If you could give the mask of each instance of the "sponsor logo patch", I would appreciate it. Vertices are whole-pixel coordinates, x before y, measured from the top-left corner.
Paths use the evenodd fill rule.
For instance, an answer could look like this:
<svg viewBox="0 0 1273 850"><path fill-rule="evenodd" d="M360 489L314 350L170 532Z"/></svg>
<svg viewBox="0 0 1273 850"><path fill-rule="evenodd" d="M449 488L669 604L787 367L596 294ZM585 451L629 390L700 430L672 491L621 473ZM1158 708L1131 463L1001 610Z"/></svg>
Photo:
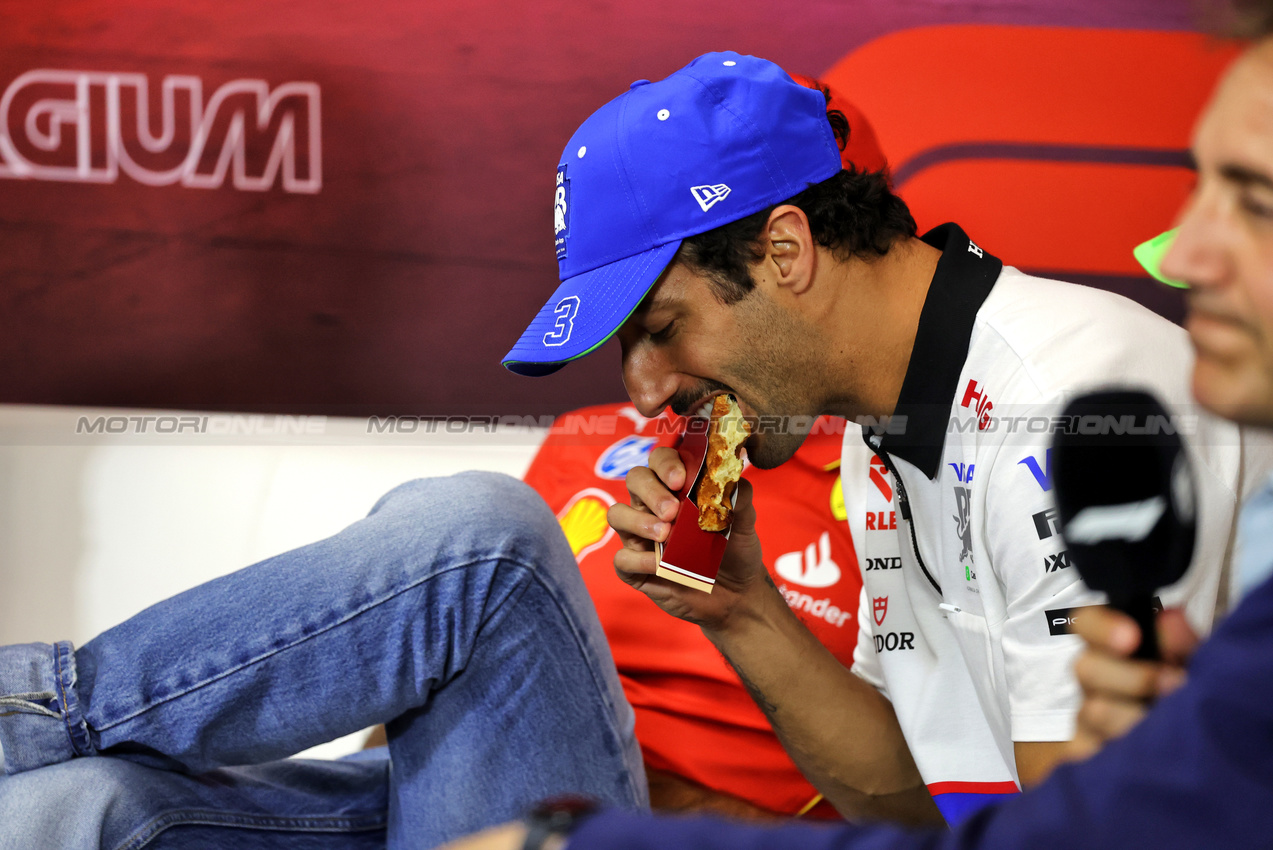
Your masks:
<svg viewBox="0 0 1273 850"><path fill-rule="evenodd" d="M814 599L811 595L782 584L779 589L791 609L798 612L805 612L838 628L843 628L846 622L852 620L853 616L852 612L842 610L832 602L832 597Z"/></svg>
<svg viewBox="0 0 1273 850"><path fill-rule="evenodd" d="M873 455L870 461L869 478L887 502L893 500L893 491L888 477L889 473L882 459L877 456Z"/></svg>
<svg viewBox="0 0 1273 850"><path fill-rule="evenodd" d="M897 570L902 568L901 557L881 557L879 558L865 558L866 566L864 571Z"/></svg>
<svg viewBox="0 0 1273 850"><path fill-rule="evenodd" d="M1050 508L1032 515L1037 535L1040 540L1046 540L1060 532L1059 511L1055 508Z"/></svg>
<svg viewBox="0 0 1273 850"><path fill-rule="evenodd" d="M690 191L703 212L707 212L711 207L723 200L730 194L731 188L724 184L713 184L711 185L700 185L691 187Z"/></svg>
<svg viewBox="0 0 1273 850"><path fill-rule="evenodd" d="M904 631L902 632L892 632L882 635L873 635L877 653L899 650L914 650L914 632Z"/></svg>
<svg viewBox="0 0 1273 850"><path fill-rule="evenodd" d="M989 412L993 409L994 404L976 380L970 380L965 390L960 406L966 409L971 408L975 411L978 430L986 430L990 425L992 418Z"/></svg>
<svg viewBox="0 0 1273 850"><path fill-rule="evenodd" d="M958 486L953 488L956 505L956 512L952 517L956 526L956 532L961 542L961 551L958 558L961 562L971 560L972 551L972 540L970 522L971 488Z"/></svg>
<svg viewBox="0 0 1273 850"><path fill-rule="evenodd" d="M1037 459L1032 455L1018 461L1018 465L1025 465L1045 493L1052 489L1052 466L1051 462L1052 450L1047 448L1042 468Z"/></svg>
<svg viewBox="0 0 1273 850"><path fill-rule="evenodd" d="M557 515L559 523L575 557L580 561L588 554L606 543L615 534L606 519L608 509L616 501L602 489L588 488L575 494L562 510Z"/></svg>
<svg viewBox="0 0 1273 850"><path fill-rule="evenodd" d="M1050 635L1055 636L1061 636L1070 634L1072 625L1075 617L1079 612L1087 608L1102 607L1097 605L1088 605L1048 610L1044 612ZM1154 597L1151 601L1152 610L1157 614L1163 610L1162 604L1159 597Z"/></svg>
<svg viewBox="0 0 1273 850"><path fill-rule="evenodd" d="M840 521L847 521L847 511L844 499L842 477L837 476L830 495L830 508L833 518Z"/></svg>
<svg viewBox="0 0 1273 850"><path fill-rule="evenodd" d="M1044 560L1044 571L1050 573L1071 567L1072 563L1068 554L1068 550L1063 550L1055 555L1045 555Z"/></svg>
<svg viewBox="0 0 1273 850"><path fill-rule="evenodd" d="M830 533L823 531L816 544L810 543L803 552L798 551L786 553L777 557L774 563L775 571L784 579L809 587L821 588L831 586L839 582L842 574L841 567L831 558L830 541Z"/></svg>
<svg viewBox="0 0 1273 850"><path fill-rule="evenodd" d="M873 619L877 626L882 626L884 620L887 614L888 602L888 596L876 597L872 599L873 609Z"/></svg>
<svg viewBox="0 0 1273 850"><path fill-rule="evenodd" d="M569 180L567 176L567 165L563 163L558 168L556 178L556 185L554 197L554 224L556 255L559 261L567 257L567 241L569 234Z"/></svg>
<svg viewBox="0 0 1273 850"><path fill-rule="evenodd" d="M647 465L650 454L658 441L655 437L628 436L614 443L600 456L593 469L598 477L611 480L620 480L626 477L627 473L633 468Z"/></svg>

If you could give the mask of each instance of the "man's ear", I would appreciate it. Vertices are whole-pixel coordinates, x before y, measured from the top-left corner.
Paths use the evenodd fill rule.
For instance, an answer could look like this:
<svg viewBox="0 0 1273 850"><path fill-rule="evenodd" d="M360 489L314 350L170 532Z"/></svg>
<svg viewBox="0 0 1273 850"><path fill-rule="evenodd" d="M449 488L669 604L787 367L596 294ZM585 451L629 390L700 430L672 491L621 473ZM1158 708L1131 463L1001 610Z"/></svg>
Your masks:
<svg viewBox="0 0 1273 850"><path fill-rule="evenodd" d="M765 262L779 287L786 287L793 294L801 294L812 284L816 263L816 255L808 219L803 210L791 205L780 205L772 211L766 225Z"/></svg>

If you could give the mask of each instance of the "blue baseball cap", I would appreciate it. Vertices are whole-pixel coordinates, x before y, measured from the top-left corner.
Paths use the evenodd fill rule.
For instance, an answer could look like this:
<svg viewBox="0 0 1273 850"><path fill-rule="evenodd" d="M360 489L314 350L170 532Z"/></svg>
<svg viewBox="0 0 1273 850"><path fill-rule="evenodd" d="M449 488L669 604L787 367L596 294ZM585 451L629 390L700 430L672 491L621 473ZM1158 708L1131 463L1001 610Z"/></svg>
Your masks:
<svg viewBox="0 0 1273 850"><path fill-rule="evenodd" d="M827 118L825 97L818 91L801 85L770 61L731 52L705 54L660 82L641 80L589 117L568 142L557 170L554 204L554 229L561 284L502 361L511 372L532 376L547 375L604 344L630 316L672 260L682 240L739 219L783 201L839 172L842 158Z"/></svg>

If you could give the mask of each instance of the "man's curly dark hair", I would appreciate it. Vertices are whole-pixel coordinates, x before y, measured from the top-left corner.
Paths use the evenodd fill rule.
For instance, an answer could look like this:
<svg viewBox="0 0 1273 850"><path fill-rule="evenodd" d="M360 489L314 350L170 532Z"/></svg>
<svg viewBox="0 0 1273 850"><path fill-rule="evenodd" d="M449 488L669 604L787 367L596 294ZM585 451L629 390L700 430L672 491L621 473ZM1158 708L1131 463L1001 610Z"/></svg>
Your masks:
<svg viewBox="0 0 1273 850"><path fill-rule="evenodd" d="M813 240L843 261L855 256L869 259L885 255L898 240L915 236L917 229L913 217L904 202L892 192L890 176L886 170L870 172L847 168L827 180L815 184L782 203L798 207L808 215ZM761 247L762 230L776 204L749 216L684 240L675 258L708 277L715 294L726 304L737 303L755 287L748 267L763 258ZM846 146L851 131L848 120L840 110L828 109L828 119L841 151ZM817 86L829 103L832 96L824 86Z"/></svg>
<svg viewBox="0 0 1273 850"><path fill-rule="evenodd" d="M1273 36L1273 0L1233 0L1233 9L1235 20L1232 33L1239 37L1257 40Z"/></svg>

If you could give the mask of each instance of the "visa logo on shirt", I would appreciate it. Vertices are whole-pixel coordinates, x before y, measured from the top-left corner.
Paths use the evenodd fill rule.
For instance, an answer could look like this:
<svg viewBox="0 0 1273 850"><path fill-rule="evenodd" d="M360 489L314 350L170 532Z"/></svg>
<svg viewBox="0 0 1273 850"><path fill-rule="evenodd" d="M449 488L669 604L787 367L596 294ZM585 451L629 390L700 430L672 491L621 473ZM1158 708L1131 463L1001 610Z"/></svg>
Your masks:
<svg viewBox="0 0 1273 850"><path fill-rule="evenodd" d="M1018 465L1025 465L1044 492L1049 492L1052 487L1052 465L1051 461L1052 449L1046 449L1044 464L1041 468L1038 460L1032 455L1018 461Z"/></svg>

